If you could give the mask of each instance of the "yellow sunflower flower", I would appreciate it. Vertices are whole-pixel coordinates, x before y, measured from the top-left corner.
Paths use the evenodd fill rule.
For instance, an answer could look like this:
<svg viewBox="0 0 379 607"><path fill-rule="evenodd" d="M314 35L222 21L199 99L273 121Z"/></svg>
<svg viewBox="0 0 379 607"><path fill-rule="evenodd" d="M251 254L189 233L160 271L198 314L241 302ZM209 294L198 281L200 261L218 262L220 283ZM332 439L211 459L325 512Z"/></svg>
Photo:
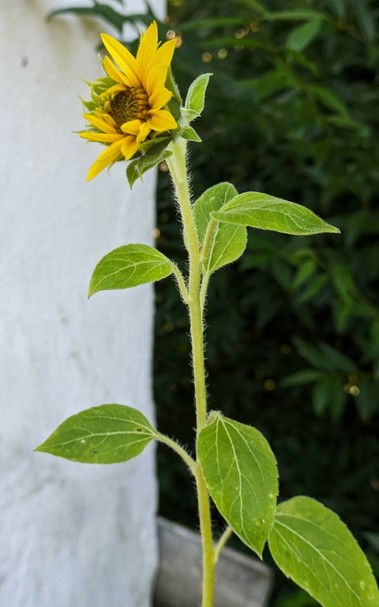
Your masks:
<svg viewBox="0 0 379 607"><path fill-rule="evenodd" d="M176 129L177 124L171 113L167 109L163 109L171 99L172 93L165 86L168 71L175 47L175 40L171 40L159 46L157 25L154 21L141 38L136 57L131 54L121 43L108 34L101 34L103 43L114 62L106 56L102 65L108 77L93 83L93 101L85 104L90 111L84 115L90 130L80 132L80 136L88 140L106 144L107 148L99 156L88 172L87 180L91 180L105 168L116 161L122 159L129 160L137 153L141 144L154 134Z"/></svg>

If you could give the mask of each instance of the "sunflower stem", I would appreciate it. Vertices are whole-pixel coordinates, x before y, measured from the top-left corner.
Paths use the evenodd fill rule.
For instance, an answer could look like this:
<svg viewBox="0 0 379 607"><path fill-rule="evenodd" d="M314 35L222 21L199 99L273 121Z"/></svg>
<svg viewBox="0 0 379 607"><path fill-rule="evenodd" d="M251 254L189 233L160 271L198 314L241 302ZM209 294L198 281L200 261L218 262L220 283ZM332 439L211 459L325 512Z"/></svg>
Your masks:
<svg viewBox="0 0 379 607"><path fill-rule="evenodd" d="M188 290L181 272L176 264L173 264L173 272L176 278L179 291L181 295L183 302L188 305L189 303L189 295Z"/></svg>
<svg viewBox="0 0 379 607"><path fill-rule="evenodd" d="M171 149L173 153L167 160L168 165L174 186L183 225L183 236L189 259L188 301L192 355L193 372L195 391L196 422L196 436L207 423L207 409L205 371L204 333L202 306L200 293L201 287L201 259L200 246L191 203L189 189L189 183L186 165L186 141L180 138L177 142L173 143ZM201 469L197 462L196 486L197 490L199 518L202 543L203 561L202 607L213 607L214 601L214 554L209 495Z"/></svg>
<svg viewBox="0 0 379 607"><path fill-rule="evenodd" d="M169 447L180 456L191 472L195 478L197 478L198 472L198 466L196 462L186 450L176 441L167 436L157 432L156 436L156 440Z"/></svg>
<svg viewBox="0 0 379 607"><path fill-rule="evenodd" d="M222 551L226 544L232 535L233 533L232 527L228 526L223 533L217 543L215 547L215 550L214 557L215 562L216 564Z"/></svg>

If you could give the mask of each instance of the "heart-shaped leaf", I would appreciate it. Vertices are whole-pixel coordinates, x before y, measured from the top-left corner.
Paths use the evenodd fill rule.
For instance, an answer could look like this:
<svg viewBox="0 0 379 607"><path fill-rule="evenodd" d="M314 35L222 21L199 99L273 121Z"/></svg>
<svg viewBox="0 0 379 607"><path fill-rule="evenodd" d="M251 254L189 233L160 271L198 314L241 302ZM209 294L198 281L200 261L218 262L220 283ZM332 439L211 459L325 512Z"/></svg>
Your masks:
<svg viewBox="0 0 379 607"><path fill-rule="evenodd" d="M134 408L117 404L107 404L85 410L66 419L44 443L37 447L36 451L44 452L73 461L94 464L108 464L124 462L140 454L143 450L156 436L156 432L144 415Z"/></svg>
<svg viewBox="0 0 379 607"><path fill-rule="evenodd" d="M303 206L259 192L246 192L237 196L227 203L217 212L212 213L213 217L219 221L267 230L271 230L286 234L299 235L309 235L326 232L333 233L339 233L339 229L325 222L311 211Z"/></svg>
<svg viewBox="0 0 379 607"><path fill-rule="evenodd" d="M279 505L275 517L274 524L269 536L269 548L276 563L285 574L292 579L325 607L375 607L379 605L379 595L377 586L367 560L351 533L335 513L315 500L308 497L298 496Z"/></svg>
<svg viewBox="0 0 379 607"><path fill-rule="evenodd" d="M173 264L167 257L154 248L144 244L130 244L119 247L103 257L97 265L94 271L90 282L89 291L89 297L99 291L131 288L145 283L152 282L162 279L170 275L173 271Z"/></svg>
<svg viewBox="0 0 379 607"><path fill-rule="evenodd" d="M236 535L260 556L272 525L276 508L276 499L278 491L278 478L276 460L267 441L259 431L252 427L231 420L218 413L211 413L210 422L198 435L197 452L208 490L217 507Z"/></svg>

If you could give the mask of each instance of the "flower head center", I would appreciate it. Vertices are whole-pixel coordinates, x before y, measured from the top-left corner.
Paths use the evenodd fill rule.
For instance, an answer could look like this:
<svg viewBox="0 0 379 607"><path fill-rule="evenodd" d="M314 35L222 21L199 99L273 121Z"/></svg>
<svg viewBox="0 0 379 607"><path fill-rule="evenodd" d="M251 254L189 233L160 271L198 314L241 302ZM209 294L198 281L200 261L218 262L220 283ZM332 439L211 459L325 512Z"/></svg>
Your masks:
<svg viewBox="0 0 379 607"><path fill-rule="evenodd" d="M127 90L117 93L110 102L110 114L113 118L118 126L120 127L125 123L137 119L145 121L148 117L148 112L150 108L148 101L148 97L144 89L127 88Z"/></svg>

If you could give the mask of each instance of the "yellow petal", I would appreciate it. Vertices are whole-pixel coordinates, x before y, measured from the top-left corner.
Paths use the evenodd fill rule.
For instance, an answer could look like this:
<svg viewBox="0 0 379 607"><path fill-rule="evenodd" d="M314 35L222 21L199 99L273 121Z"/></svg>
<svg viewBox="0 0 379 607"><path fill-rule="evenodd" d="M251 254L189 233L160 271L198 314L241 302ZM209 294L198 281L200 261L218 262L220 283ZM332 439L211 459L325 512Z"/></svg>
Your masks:
<svg viewBox="0 0 379 607"><path fill-rule="evenodd" d="M113 134L107 133L99 133L87 131L88 132L82 131L84 132L79 133L80 137L87 139L91 141L95 141L101 143L111 143L119 139L123 138L123 135L118 133Z"/></svg>
<svg viewBox="0 0 379 607"><path fill-rule="evenodd" d="M104 121L109 125L115 127L116 127L116 123L112 116L110 114L103 112L97 111L92 112Z"/></svg>
<svg viewBox="0 0 379 607"><path fill-rule="evenodd" d="M107 34L100 34L105 47L115 61L123 71L133 87L138 88L141 84L142 78L140 68L135 58L121 43L111 36Z"/></svg>
<svg viewBox="0 0 379 607"><path fill-rule="evenodd" d="M162 89L166 80L168 67L165 65L159 64L161 65L153 65L144 75L144 87L149 97L158 89Z"/></svg>
<svg viewBox="0 0 379 607"><path fill-rule="evenodd" d="M104 150L93 164L89 170L87 176L87 181L92 180L96 176L105 168L120 157L121 153L120 149L121 149L122 140L118 140L110 145L106 150Z"/></svg>
<svg viewBox="0 0 379 607"><path fill-rule="evenodd" d="M147 123L152 130L159 132L175 129L177 127L177 123L171 114L166 110L151 110L149 113L150 117Z"/></svg>
<svg viewBox="0 0 379 607"><path fill-rule="evenodd" d="M137 119L138 120L132 120L125 123L121 126L121 130L125 133L130 135L137 136L140 130L141 125L141 121Z"/></svg>
<svg viewBox="0 0 379 607"><path fill-rule="evenodd" d="M150 96L149 100L149 104L152 109L160 109L168 103L172 96L172 94L167 88L161 88L163 89L158 89Z"/></svg>
<svg viewBox="0 0 379 607"><path fill-rule="evenodd" d="M154 58L154 64L164 64L168 66L170 65L176 45L176 41L177 40L173 39L161 45L156 52Z"/></svg>
<svg viewBox="0 0 379 607"><path fill-rule="evenodd" d="M144 142L150 133L151 131L151 129L148 123L146 122L145 122L141 125L139 133L137 137L137 142L140 143Z"/></svg>
<svg viewBox="0 0 379 607"><path fill-rule="evenodd" d="M137 53L137 61L141 67L143 71L146 69L153 57L158 45L158 30L157 25L154 20L141 38L139 46Z"/></svg>
<svg viewBox="0 0 379 607"><path fill-rule="evenodd" d="M117 132L113 126L109 124L103 119L99 117L92 114L84 114L83 117L91 124L105 133L112 133L112 134Z"/></svg>
<svg viewBox="0 0 379 607"><path fill-rule="evenodd" d="M116 93L127 90L127 89L126 85L122 84L117 84L113 86L112 86L105 91L102 95L103 96L107 98L109 96L113 98Z"/></svg>
<svg viewBox="0 0 379 607"><path fill-rule="evenodd" d="M105 56L103 63L103 65L104 69L110 78L116 82L120 84L123 84L130 85L130 84L127 78L120 72L109 58L109 57Z"/></svg>
<svg viewBox="0 0 379 607"><path fill-rule="evenodd" d="M138 144L133 136L129 136L124 138L123 143L122 141L121 151L125 158L125 160L129 160L136 153L138 149Z"/></svg>

